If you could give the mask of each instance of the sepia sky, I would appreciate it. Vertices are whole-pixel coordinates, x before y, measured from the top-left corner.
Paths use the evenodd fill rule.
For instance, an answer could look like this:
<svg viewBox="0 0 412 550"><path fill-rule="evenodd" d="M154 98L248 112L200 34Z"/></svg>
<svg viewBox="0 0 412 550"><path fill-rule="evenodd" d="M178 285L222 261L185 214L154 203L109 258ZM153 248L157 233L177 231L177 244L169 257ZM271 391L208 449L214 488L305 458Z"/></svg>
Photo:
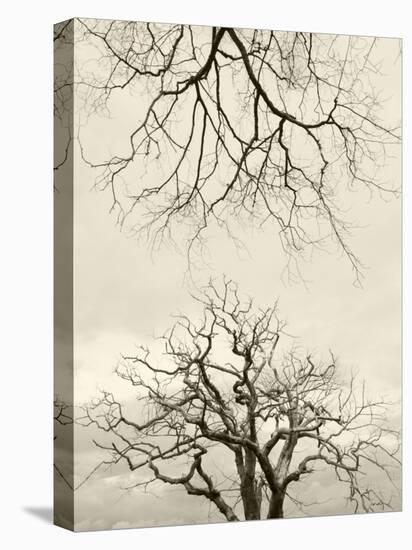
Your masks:
<svg viewBox="0 0 412 550"><path fill-rule="evenodd" d="M361 192L347 193L348 217L360 227L352 231L351 245L365 266L362 288L354 284L354 275L346 258L338 253L317 252L311 260L300 265L304 281L290 282L285 274L287 258L273 229L238 228L238 235L246 249L238 253L229 238L217 230L210 235L206 265L195 274L196 284L206 283L210 276L220 278L223 274L237 282L242 293L251 296L260 306L266 306L279 299L279 316L286 320L290 341L325 359L331 349L346 373L357 372L360 379L366 381L368 393L399 402L401 391L401 201L394 198L387 200ZM149 346L173 324L172 315L179 312L196 315L197 310L188 291L195 284L188 279L185 257L169 246L151 254L147 244L129 237L115 226L115 217L108 212L112 203L109 194L93 189L96 174L81 159L77 150L75 163L74 250L74 345L75 403L81 404L95 397L101 388L110 389L121 401L130 402L134 395L126 383L119 381L113 372L121 354L133 354L136 345L144 344ZM121 489L139 479L122 466L100 471L75 493L76 529L82 530L212 521L221 519L202 498L187 496L183 490L157 486L149 495L138 489L127 492ZM111 117L92 115L79 132L90 159L97 159L105 148L122 147L122 140L139 115L138 98L132 97L126 100L114 94L110 104ZM382 39L379 44L379 52L385 61L375 85L382 89L387 100L385 115L389 119L400 119L400 65L398 40ZM317 494L318 503L311 515L345 513L341 489L330 490L332 479L324 472L305 483L306 495ZM75 427L75 475L80 481L103 456L93 445L88 431L80 427ZM400 185L400 160L396 158L387 159L384 177ZM394 426L400 423L399 406L392 411Z"/></svg>

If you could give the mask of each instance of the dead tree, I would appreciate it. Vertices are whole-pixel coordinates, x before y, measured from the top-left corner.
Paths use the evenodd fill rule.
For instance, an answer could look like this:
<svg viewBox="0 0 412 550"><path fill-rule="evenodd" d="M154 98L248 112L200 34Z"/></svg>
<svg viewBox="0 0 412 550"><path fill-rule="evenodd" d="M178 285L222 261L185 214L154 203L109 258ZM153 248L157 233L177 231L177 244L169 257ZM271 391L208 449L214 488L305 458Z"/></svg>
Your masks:
<svg viewBox="0 0 412 550"><path fill-rule="evenodd" d="M392 490L399 464L398 434L385 420L387 404L382 399L368 400L364 387L358 388L353 376L346 380L332 353L327 364L295 349L281 352L285 324L277 317L277 306L256 310L251 300L241 300L235 284L226 281L220 290L212 283L199 298L203 310L202 319L196 322L180 314L173 328L164 338L164 354L158 359L142 347L135 356L124 356L117 368L117 375L130 384L137 393L132 405L119 402L111 392L103 392L100 398L86 407L80 423L95 426L107 434L95 444L109 453L105 464L125 462L131 471L138 474L136 486L161 483L179 486L189 494L209 500L228 521L283 517L287 498L297 505L305 505L299 496L299 488L321 469L330 469L347 490L347 497L355 512L390 509L391 490L368 482L374 469L386 475ZM224 472L215 464L225 464Z"/></svg>
<svg viewBox="0 0 412 550"><path fill-rule="evenodd" d="M53 463L54 470L58 476L69 489L74 492L79 489L92 477L95 472L105 464L104 461L100 462L94 467L80 480L75 485L74 480L74 465L73 432L76 421L74 411L74 407L66 403L58 397L55 397L53 404L53 410L54 432L53 439L55 443L55 459ZM65 465L57 464L56 460L58 452L64 450L64 442L65 437L67 445L67 439L71 440L73 444L69 444L66 453L68 454ZM68 426L68 430L66 434L61 429ZM64 471L66 465L67 472ZM57 438L59 440L56 445Z"/></svg>
<svg viewBox="0 0 412 550"><path fill-rule="evenodd" d="M74 27L72 21L67 21L55 26L53 41L54 43L54 81L53 96L54 118L54 174L61 169L70 159L70 150L72 146L73 118L74 84L73 80L74 44ZM55 190L58 190L55 184Z"/></svg>
<svg viewBox="0 0 412 550"><path fill-rule="evenodd" d="M350 191L384 194L397 193L398 182L386 180L382 169L400 141L399 120L389 120L379 85L380 64L386 52L375 38L240 29L111 21L79 20L76 24L76 42L79 54L75 77L78 106L86 113L106 115L119 102L130 102L131 117L138 104L140 110L132 129L116 136L116 145L107 135L107 143L114 156L97 158L89 152L87 140L79 133L83 159L98 172L96 187L110 191L118 221L123 228L145 238L157 249L166 239L179 243L185 242L190 264L202 250L209 230L223 229L236 240L236 225L240 222L262 227L273 223L292 262L316 249L335 247L346 255L358 281L362 264L350 245L351 228L360 220L352 220L348 214Z"/></svg>

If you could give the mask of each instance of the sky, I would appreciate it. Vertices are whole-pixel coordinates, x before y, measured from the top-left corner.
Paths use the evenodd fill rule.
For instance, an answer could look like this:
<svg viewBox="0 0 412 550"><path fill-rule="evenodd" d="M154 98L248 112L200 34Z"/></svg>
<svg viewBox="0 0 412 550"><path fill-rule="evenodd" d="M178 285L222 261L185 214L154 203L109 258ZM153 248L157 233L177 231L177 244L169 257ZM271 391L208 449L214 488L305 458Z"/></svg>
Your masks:
<svg viewBox="0 0 412 550"><path fill-rule="evenodd" d="M378 395L399 403L401 396L401 201L393 198L387 201L361 192L348 194L349 215L361 227L353 231L351 244L366 267L362 287L355 286L353 274L346 258L339 254L317 253L311 261L301 265L304 281L291 282L284 276L287 259L273 230L238 227L238 234L248 252L237 253L231 241L219 232L210 234L208 264L195 275L199 283L224 275L238 283L241 291L263 306L278 300L280 317L286 320L291 345L296 343L317 356L327 358L330 349L337 356L344 373L355 371L366 383L370 396ZM173 323L172 315L181 311L193 316L197 311L188 290L192 288L186 276L186 259L171 247L165 247L153 255L146 244L129 237L116 226L114 216L110 214L111 196L94 188L96 172L84 163L76 148L74 200L74 400L77 405L96 397L100 388L109 389L122 401L131 402L134 394L113 372L121 354L132 354L136 345L156 345L153 340L164 333ZM219 515L202 499L187 496L184 491L159 485L146 495L141 489L126 492L123 488L140 479L122 466L100 471L75 493L75 529L84 530L220 521ZM85 149L90 158L98 158L106 148L122 147L122 140L140 114L137 97L114 96L110 106L110 117L92 115L80 130ZM378 82L388 99L384 117L400 116L400 69L396 41L385 38L380 45L380 52L387 56ZM309 514L321 515L347 513L340 489L329 490L333 481L326 472L316 476L304 487L308 497L316 493L318 503ZM91 442L92 432L75 426L75 479L81 480L104 455ZM384 175L400 185L400 158L387 159ZM400 423L399 406L394 406L391 413L394 426ZM290 505L288 515L302 515ZM384 482L378 477L375 484Z"/></svg>

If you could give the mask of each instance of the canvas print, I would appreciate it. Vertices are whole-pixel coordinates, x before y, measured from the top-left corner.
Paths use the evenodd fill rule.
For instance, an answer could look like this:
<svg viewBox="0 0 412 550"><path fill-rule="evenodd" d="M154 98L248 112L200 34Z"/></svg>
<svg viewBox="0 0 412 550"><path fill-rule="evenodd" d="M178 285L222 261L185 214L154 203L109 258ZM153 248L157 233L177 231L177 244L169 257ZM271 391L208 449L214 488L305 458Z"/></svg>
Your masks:
<svg viewBox="0 0 412 550"><path fill-rule="evenodd" d="M401 511L401 40L394 38L76 18L54 25L55 372L54 421L55 524L77 531Z"/></svg>

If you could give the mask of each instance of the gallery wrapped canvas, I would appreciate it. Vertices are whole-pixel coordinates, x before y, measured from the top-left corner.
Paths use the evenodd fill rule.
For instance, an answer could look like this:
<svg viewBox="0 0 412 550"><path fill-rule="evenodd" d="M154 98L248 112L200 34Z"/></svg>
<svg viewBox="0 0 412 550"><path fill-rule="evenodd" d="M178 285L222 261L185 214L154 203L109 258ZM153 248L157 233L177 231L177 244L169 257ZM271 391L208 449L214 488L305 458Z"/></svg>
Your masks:
<svg viewBox="0 0 412 550"><path fill-rule="evenodd" d="M54 118L55 368L54 425L55 524L75 531L376 512L401 510L401 44L400 39L78 18L54 25Z"/></svg>

